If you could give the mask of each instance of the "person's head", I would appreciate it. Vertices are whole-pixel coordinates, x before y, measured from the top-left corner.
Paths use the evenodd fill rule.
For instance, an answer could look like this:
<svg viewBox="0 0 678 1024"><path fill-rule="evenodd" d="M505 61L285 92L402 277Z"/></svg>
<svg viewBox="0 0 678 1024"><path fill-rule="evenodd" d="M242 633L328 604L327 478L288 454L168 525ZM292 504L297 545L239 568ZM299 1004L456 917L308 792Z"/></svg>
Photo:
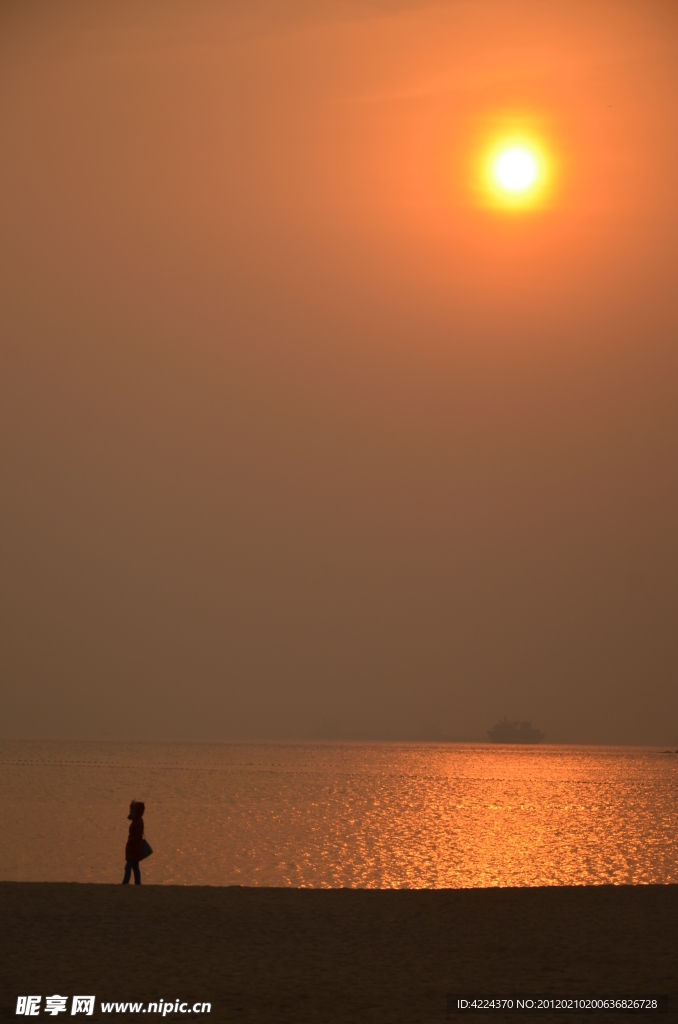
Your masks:
<svg viewBox="0 0 678 1024"><path fill-rule="evenodd" d="M133 800L130 804L130 814L128 815L128 819L132 820L138 817L142 817L145 809L144 803Z"/></svg>

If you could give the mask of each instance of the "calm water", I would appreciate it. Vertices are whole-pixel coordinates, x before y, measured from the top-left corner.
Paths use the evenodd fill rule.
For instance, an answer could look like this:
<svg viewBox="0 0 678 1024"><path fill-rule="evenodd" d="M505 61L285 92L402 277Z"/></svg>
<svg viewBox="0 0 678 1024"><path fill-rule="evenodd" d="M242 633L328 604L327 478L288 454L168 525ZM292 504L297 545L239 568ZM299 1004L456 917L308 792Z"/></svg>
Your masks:
<svg viewBox="0 0 678 1024"><path fill-rule="evenodd" d="M2 741L0 745L0 879L118 881L122 873L129 801L133 798L146 801L146 834L156 852L141 868L146 882L224 885L418 887L678 882L678 756L650 749L571 747L510 748L479 745L348 744L267 744L49 743Z"/></svg>

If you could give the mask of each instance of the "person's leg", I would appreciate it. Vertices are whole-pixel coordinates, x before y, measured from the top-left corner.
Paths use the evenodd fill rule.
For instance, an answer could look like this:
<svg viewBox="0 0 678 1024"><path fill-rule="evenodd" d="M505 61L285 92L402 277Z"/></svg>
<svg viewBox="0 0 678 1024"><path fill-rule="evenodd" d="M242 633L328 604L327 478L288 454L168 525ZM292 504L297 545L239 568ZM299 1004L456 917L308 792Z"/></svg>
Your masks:
<svg viewBox="0 0 678 1024"><path fill-rule="evenodd" d="M134 872L135 882L136 886L137 885L141 884L140 870L139 866L139 862L132 862L132 868Z"/></svg>
<svg viewBox="0 0 678 1024"><path fill-rule="evenodd" d="M126 862L124 876L122 884L129 884L132 869L132 865L130 862Z"/></svg>

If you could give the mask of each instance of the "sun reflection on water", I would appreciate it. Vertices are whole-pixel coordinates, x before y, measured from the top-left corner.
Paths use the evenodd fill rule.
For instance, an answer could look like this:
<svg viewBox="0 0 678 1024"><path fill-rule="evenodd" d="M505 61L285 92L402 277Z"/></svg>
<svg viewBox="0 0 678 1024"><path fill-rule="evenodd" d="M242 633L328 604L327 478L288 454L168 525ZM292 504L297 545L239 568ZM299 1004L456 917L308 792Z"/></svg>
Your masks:
<svg viewBox="0 0 678 1024"><path fill-rule="evenodd" d="M24 744L0 743L0 811L7 825L0 840L0 877L7 879L114 881L119 873L126 832L124 807L132 795L147 802L146 828L155 852L145 867L147 881L185 884L398 887L451 887L678 882L678 757L646 749L384 744ZM88 826L89 843L75 855L70 841L73 805Z"/></svg>

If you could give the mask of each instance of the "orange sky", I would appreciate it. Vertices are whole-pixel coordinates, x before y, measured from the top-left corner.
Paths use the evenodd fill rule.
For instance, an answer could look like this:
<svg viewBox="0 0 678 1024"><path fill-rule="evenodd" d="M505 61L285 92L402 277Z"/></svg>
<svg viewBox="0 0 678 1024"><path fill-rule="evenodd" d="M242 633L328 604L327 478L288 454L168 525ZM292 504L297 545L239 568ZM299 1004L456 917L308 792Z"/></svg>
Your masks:
<svg viewBox="0 0 678 1024"><path fill-rule="evenodd" d="M40 7L8 2L0 10L0 271L3 658L0 715L9 734L307 736L324 728L359 735L410 735L434 722L450 736L478 736L502 714L535 718L553 740L676 741L676 600L676 258L678 146L678 12L673 2L297 3L55 3ZM551 172L547 202L521 212L489 208L478 191L481 157L497 139L520 130L544 148Z"/></svg>

